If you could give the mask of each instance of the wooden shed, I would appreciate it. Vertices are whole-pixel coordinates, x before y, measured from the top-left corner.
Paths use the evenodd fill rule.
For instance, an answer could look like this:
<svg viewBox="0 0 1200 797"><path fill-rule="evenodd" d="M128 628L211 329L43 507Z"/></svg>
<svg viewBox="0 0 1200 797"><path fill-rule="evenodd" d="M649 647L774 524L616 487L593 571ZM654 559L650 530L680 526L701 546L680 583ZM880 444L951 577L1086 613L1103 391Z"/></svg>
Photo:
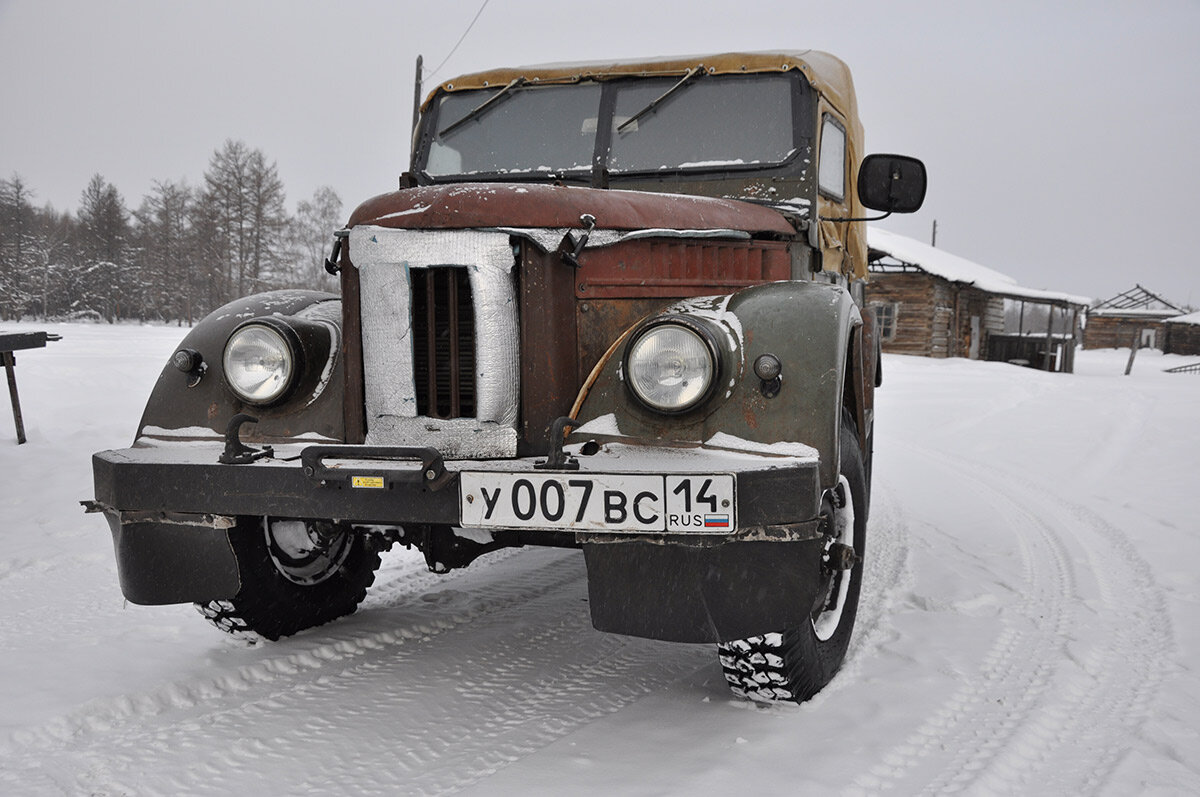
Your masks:
<svg viewBox="0 0 1200 797"><path fill-rule="evenodd" d="M866 287L867 303L875 309L884 351L930 357L959 357L1011 362L1047 370L1071 371L1081 315L1090 300L1069 294L1025 288L1006 275L942 250L885 230L870 228L868 232L870 279Z"/></svg>
<svg viewBox="0 0 1200 797"><path fill-rule="evenodd" d="M1200 356L1200 311L1185 315L1173 317L1164 322L1165 333L1164 352L1170 354L1193 355Z"/></svg>
<svg viewBox="0 0 1200 797"><path fill-rule="evenodd" d="M1186 312L1139 285L1131 289L1088 308L1083 337L1083 347L1087 349L1133 347L1163 349L1167 336L1166 321L1182 315Z"/></svg>

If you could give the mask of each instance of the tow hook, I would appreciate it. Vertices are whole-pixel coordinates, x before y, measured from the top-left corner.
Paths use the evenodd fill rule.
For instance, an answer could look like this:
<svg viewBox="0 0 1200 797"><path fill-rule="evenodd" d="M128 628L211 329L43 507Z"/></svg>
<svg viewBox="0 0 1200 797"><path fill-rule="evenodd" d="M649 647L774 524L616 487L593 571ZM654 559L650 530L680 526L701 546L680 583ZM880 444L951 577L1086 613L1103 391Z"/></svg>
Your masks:
<svg viewBox="0 0 1200 797"><path fill-rule="evenodd" d="M273 450L271 446L265 446L261 449L255 449L242 443L239 437L240 427L245 423L257 423L258 419L247 414L242 413L234 416L228 424L225 435L225 449L218 459L221 464L247 464L262 458L273 458Z"/></svg>
<svg viewBox="0 0 1200 797"><path fill-rule="evenodd" d="M832 570L850 570L861 560L852 547L841 543L832 543L826 553L826 566Z"/></svg>
<svg viewBox="0 0 1200 797"><path fill-rule="evenodd" d="M579 427L582 423L565 415L556 419L552 424L550 432L550 441L547 459L536 462L533 468L541 470L579 470L579 461L562 450L567 430Z"/></svg>

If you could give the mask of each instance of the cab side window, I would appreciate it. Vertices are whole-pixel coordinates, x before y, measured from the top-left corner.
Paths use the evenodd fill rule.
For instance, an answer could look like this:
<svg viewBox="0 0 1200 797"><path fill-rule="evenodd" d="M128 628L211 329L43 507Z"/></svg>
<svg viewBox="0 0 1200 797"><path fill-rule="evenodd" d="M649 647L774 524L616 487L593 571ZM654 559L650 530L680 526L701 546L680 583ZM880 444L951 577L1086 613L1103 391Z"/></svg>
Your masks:
<svg viewBox="0 0 1200 797"><path fill-rule="evenodd" d="M828 114L823 117L820 145L818 172L818 185L820 193L841 203L845 198L845 179L846 135L844 126L835 118Z"/></svg>

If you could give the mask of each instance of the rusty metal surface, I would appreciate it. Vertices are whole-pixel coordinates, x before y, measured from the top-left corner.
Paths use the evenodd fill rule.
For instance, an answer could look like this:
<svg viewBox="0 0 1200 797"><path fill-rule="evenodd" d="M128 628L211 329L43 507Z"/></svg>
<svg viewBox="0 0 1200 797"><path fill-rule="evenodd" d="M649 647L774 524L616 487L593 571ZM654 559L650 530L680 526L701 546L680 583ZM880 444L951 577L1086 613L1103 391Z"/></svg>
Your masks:
<svg viewBox="0 0 1200 797"><path fill-rule="evenodd" d="M449 229L506 227L578 228L581 213L594 215L599 229L636 230L660 228L705 230L732 229L794 238L796 229L779 213L769 208L739 201L704 197L533 184L467 183L418 187L377 196L359 205L351 216L348 226L372 225L409 229Z"/></svg>
<svg viewBox="0 0 1200 797"><path fill-rule="evenodd" d="M649 298L584 300L577 303L575 315L579 349L580 384L603 357L612 343L637 322L668 304L671 299L660 297Z"/></svg>
<svg viewBox="0 0 1200 797"><path fill-rule="evenodd" d="M339 263L341 267L339 272L342 298L342 367L344 384L343 405L343 417L344 439L347 443L360 444L364 442L366 433L365 412L365 395L361 337L360 286L358 270L351 265L349 255L349 242L342 247Z"/></svg>
<svg viewBox="0 0 1200 797"><path fill-rule="evenodd" d="M546 452L549 442L548 428L555 418L567 415L581 383L574 315L573 284L574 270L564 264L556 254L541 252L527 242L522 244L519 294L521 327L521 449L530 454Z"/></svg>
<svg viewBox="0 0 1200 797"><path fill-rule="evenodd" d="M586 251L580 258L581 268L575 285L578 298L658 297L685 297L727 294L755 284L790 279L791 262L787 244L783 242L691 242L652 239L630 241L608 247Z"/></svg>

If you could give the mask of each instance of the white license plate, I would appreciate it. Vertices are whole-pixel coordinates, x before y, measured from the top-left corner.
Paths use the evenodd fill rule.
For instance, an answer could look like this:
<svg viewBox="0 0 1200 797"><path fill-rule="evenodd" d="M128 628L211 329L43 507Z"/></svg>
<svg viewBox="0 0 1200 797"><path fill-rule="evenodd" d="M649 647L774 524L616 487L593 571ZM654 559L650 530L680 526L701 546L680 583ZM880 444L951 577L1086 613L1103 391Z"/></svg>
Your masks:
<svg viewBox="0 0 1200 797"><path fill-rule="evenodd" d="M460 473L461 526L466 527L563 530L592 530L638 532L658 532L721 533L736 530L735 477L730 474L673 474L669 475L556 473L550 474L479 472Z"/></svg>

